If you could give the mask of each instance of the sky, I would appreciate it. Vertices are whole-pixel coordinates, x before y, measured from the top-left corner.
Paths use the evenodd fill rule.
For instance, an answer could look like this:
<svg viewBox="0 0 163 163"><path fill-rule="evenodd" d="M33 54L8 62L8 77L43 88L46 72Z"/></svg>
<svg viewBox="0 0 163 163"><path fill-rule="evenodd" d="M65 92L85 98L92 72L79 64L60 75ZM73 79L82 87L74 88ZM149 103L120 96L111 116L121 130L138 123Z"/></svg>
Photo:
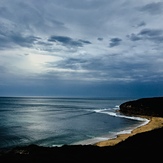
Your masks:
<svg viewBox="0 0 163 163"><path fill-rule="evenodd" d="M136 97L159 96L163 96L163 0L84 0L80 1L76 0L0 0L0 96L44 96L99 97Z"/></svg>

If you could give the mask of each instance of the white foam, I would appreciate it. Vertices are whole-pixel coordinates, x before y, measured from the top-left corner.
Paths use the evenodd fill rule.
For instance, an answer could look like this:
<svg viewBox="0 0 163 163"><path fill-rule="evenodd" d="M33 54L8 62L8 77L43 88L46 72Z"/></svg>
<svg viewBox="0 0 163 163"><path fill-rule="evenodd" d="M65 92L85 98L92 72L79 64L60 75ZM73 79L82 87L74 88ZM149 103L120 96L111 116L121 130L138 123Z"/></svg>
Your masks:
<svg viewBox="0 0 163 163"><path fill-rule="evenodd" d="M102 113L110 115L115 117L119 117L118 116L116 113L112 112L100 112Z"/></svg>
<svg viewBox="0 0 163 163"><path fill-rule="evenodd" d="M62 147L63 145L64 144L61 145L53 144L52 147Z"/></svg>
<svg viewBox="0 0 163 163"><path fill-rule="evenodd" d="M123 134L130 134L133 130L137 128L145 125L149 123L150 120L143 118L142 118L144 122L145 123L141 123L140 125L133 127L129 129L123 130L116 133L116 135Z"/></svg>
<svg viewBox="0 0 163 163"><path fill-rule="evenodd" d="M125 134L130 134L131 133L133 129L126 129L128 130L123 130L116 133L116 135Z"/></svg>
<svg viewBox="0 0 163 163"><path fill-rule="evenodd" d="M115 110L116 107L116 110L118 110L119 106L117 105L116 104L115 108L111 109L110 108L108 109L99 109L93 110L94 111L94 112L102 114L106 114L112 116L117 117L130 119L139 121L143 122L139 125L134 127L127 128L121 131L116 132L112 132L108 133L109 134L104 136L98 137L97 137L85 140L74 143L74 145L79 145L77 144L85 145L94 144L98 142L107 140L115 138L120 134L130 134L133 130L137 128L145 125L149 123L150 120L146 119L147 118L136 117L123 115L112 111L110 110ZM93 111L90 110L88 111Z"/></svg>
<svg viewBox="0 0 163 163"><path fill-rule="evenodd" d="M119 105L117 105L112 109L116 110L119 110Z"/></svg>
<svg viewBox="0 0 163 163"><path fill-rule="evenodd" d="M111 139L111 137L96 137L94 138L85 140L74 143L71 145L89 145L94 144L98 142L105 141L109 139Z"/></svg>
<svg viewBox="0 0 163 163"><path fill-rule="evenodd" d="M147 119L139 117L128 116L120 114L115 113L117 112L112 112L111 109L98 109L93 111L97 113L107 114L111 116L117 117L130 119L134 120L143 121L149 121Z"/></svg>
<svg viewBox="0 0 163 163"><path fill-rule="evenodd" d="M107 108L109 109L104 108L106 109L96 109L92 111L99 113L103 113L105 111L109 111L113 109ZM93 110L88 110L91 111Z"/></svg>
<svg viewBox="0 0 163 163"><path fill-rule="evenodd" d="M100 137L96 137L89 139L77 142L72 144L73 145L92 145L99 142L108 140L116 138L118 135L123 134L129 134L135 129L142 126L147 124L147 123L150 121L144 118L142 118L146 120L146 121L138 126L127 128L121 131L115 132L111 132L107 134L109 135L105 135Z"/></svg>

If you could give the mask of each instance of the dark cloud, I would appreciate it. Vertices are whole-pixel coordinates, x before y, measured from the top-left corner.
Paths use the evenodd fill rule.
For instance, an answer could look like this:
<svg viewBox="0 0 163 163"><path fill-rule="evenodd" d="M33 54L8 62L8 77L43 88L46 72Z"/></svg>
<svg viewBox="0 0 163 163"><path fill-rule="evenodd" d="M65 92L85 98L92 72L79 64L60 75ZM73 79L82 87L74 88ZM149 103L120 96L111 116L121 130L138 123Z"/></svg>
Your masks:
<svg viewBox="0 0 163 163"><path fill-rule="evenodd" d="M31 47L34 43L36 41L40 39L39 37L31 36L23 36L19 34L13 34L10 38L13 43L14 41L14 43L19 45L23 47Z"/></svg>
<svg viewBox="0 0 163 163"><path fill-rule="evenodd" d="M47 42L41 41L37 41L37 43L36 44L44 46L52 46L54 44Z"/></svg>
<svg viewBox="0 0 163 163"><path fill-rule="evenodd" d="M99 72L100 71L106 72L106 71L110 69L110 64L106 61L110 58L105 57L101 57L99 58L90 58L92 59L84 58L68 58L64 60L60 61L57 63L57 67L62 68L66 68L74 70L86 70L91 71L92 74L94 70L94 74ZM94 75L97 76L99 75Z"/></svg>
<svg viewBox="0 0 163 163"><path fill-rule="evenodd" d="M136 26L139 27L146 26L146 23L143 21L141 22Z"/></svg>
<svg viewBox="0 0 163 163"><path fill-rule="evenodd" d="M103 41L103 38L100 37L96 39L99 41Z"/></svg>
<svg viewBox="0 0 163 163"><path fill-rule="evenodd" d="M134 33L130 35L127 35L128 38L132 41L147 40L153 41L158 43L163 42L163 30L159 29L145 29L141 30L138 34L134 34Z"/></svg>
<svg viewBox="0 0 163 163"><path fill-rule="evenodd" d="M91 44L91 42L86 40L79 39L78 41L85 44Z"/></svg>
<svg viewBox="0 0 163 163"><path fill-rule="evenodd" d="M163 12L163 2L152 2L154 3L150 3L144 6L139 9L140 11L144 12L144 11L149 13L152 14L159 14Z"/></svg>
<svg viewBox="0 0 163 163"><path fill-rule="evenodd" d="M47 63L47 66L50 67L64 68L65 70L65 68L68 69L77 70L81 68L86 64L87 64L87 60L86 59L74 58L67 58L63 60L56 63L57 62L53 63L54 62Z"/></svg>
<svg viewBox="0 0 163 163"><path fill-rule="evenodd" d="M81 47L84 45L79 41L74 41L72 38L64 36L50 36L52 37L47 40L53 42L59 42L63 44L61 45L68 46L73 46L77 47Z"/></svg>
<svg viewBox="0 0 163 163"><path fill-rule="evenodd" d="M103 73L110 69L112 65L107 61L111 58L105 57L101 57L99 58L90 58L92 59L84 58L66 58L63 60L56 62L51 62L47 63L47 65L45 66L52 68L70 69L73 70L86 70L91 71L92 74L94 70L94 74L97 72L102 71ZM98 76L99 75L94 75L96 76Z"/></svg>
<svg viewBox="0 0 163 163"><path fill-rule="evenodd" d="M133 34L129 35L126 36L132 41L137 41L142 40L142 38L136 34L131 33Z"/></svg>
<svg viewBox="0 0 163 163"><path fill-rule="evenodd" d="M140 62L136 62L133 60L117 60L117 56L115 59L113 56L104 56L100 58L90 58L92 59L84 58L67 58L63 60L56 62L50 62L45 65L52 70L54 67L54 71L51 71L49 75L55 75L53 74L60 76L65 76L65 71L68 77L70 78L75 77L79 77L80 80L89 79L90 77L90 80L95 78L100 80L103 81L107 80L108 81L122 81L126 82L139 81L144 81L142 82L157 80L158 75L161 78L161 73L157 73L151 69L151 62L148 62L148 60L138 63ZM64 71L55 71L55 69L60 69ZM78 71L79 69L80 73Z"/></svg>
<svg viewBox="0 0 163 163"><path fill-rule="evenodd" d="M86 40L84 40L78 39L80 40L75 40L69 37L65 36L51 36L48 40L48 41L53 42L58 42L65 46L80 47L82 47L86 44L90 44L92 43Z"/></svg>
<svg viewBox="0 0 163 163"><path fill-rule="evenodd" d="M120 45L120 44L122 40L123 39L117 38L113 38L109 41L112 41L110 43L110 47L114 47Z"/></svg>
<svg viewBox="0 0 163 163"><path fill-rule="evenodd" d="M157 29L143 29L143 31L142 29L138 35L144 36L151 37L159 36L163 34L163 30Z"/></svg>
<svg viewBox="0 0 163 163"><path fill-rule="evenodd" d="M145 21L140 21L142 22L134 23L134 25L132 27L138 28L143 27L147 25Z"/></svg>
<svg viewBox="0 0 163 163"><path fill-rule="evenodd" d="M23 47L32 47L35 42L40 40L42 38L30 35L24 36L20 33L19 33L12 31L8 31L5 29L1 27L0 28L0 41L1 45L0 46L4 45L2 46L7 47L12 47L14 43L15 44L16 44Z"/></svg>
<svg viewBox="0 0 163 163"><path fill-rule="evenodd" d="M47 0L45 4L45 2L40 0L39 3L33 0L27 1L26 1L17 0L12 3L9 1L4 2L0 3L0 25L6 25L6 28L10 28L10 25L15 25L14 31L19 31L33 34L33 32L45 33L49 35L50 34L55 30L55 32L62 30L66 31L66 29L65 25L60 19L55 16L57 12L55 7L52 5L54 7L51 11L50 9L51 7L51 3L56 3L54 2L49 2L52 0Z"/></svg>

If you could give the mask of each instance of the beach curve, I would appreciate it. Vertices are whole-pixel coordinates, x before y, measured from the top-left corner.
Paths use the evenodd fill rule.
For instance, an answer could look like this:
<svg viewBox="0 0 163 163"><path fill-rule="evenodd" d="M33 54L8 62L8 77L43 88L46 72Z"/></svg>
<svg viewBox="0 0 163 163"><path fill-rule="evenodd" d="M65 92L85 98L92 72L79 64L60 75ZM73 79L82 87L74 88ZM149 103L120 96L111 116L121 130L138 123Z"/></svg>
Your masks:
<svg viewBox="0 0 163 163"><path fill-rule="evenodd" d="M128 138L137 134L150 131L155 129L162 128L163 126L163 118L161 117L154 117L146 116L142 116L140 117L145 118L149 120L147 124L143 125L140 126L136 128L129 133L121 134L117 135L117 137L115 138L102 141L99 142L94 144L95 145L100 147L111 146L117 145L119 143L126 140Z"/></svg>

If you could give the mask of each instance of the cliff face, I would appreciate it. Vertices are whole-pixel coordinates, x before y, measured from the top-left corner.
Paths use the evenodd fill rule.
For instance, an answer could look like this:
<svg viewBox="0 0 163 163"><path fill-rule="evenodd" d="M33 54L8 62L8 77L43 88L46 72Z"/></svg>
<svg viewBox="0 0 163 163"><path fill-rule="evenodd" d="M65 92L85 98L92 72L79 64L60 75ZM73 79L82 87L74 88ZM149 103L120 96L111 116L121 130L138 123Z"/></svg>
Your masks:
<svg viewBox="0 0 163 163"><path fill-rule="evenodd" d="M140 115L155 116L159 117L163 117L163 97L157 97L153 98L144 98L133 101L126 102L120 105L120 112L125 114Z"/></svg>

